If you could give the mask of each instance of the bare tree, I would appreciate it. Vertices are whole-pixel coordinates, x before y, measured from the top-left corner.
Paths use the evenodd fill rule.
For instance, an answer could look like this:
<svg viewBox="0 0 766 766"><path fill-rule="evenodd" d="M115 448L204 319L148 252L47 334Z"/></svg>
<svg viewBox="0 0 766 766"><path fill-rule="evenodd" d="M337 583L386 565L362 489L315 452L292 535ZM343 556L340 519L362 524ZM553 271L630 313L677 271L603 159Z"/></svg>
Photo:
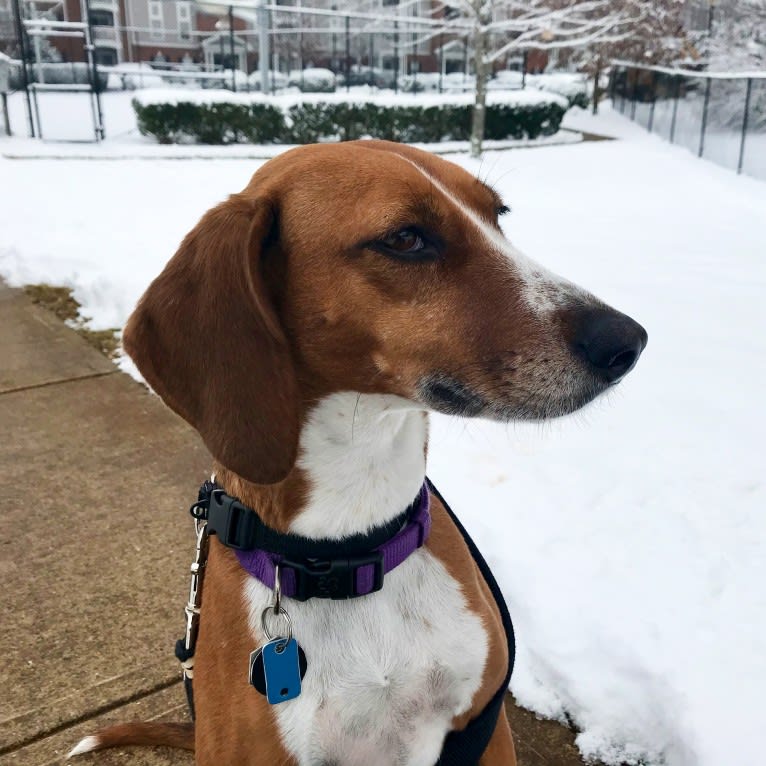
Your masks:
<svg viewBox="0 0 766 766"><path fill-rule="evenodd" d="M533 49L541 50L584 47L596 42L622 39L629 35L632 26L636 24L640 16L635 3L615 0L462 0L460 21L470 23L476 78L476 89L471 132L471 155L477 158L481 154L485 123L487 84L497 64L517 52Z"/></svg>
<svg viewBox="0 0 766 766"><path fill-rule="evenodd" d="M705 20L705 29L697 31L697 44L703 64L711 71L731 71L762 70L766 65L766 0L721 0L715 3L709 1L705 3L699 2L698 6Z"/></svg>
<svg viewBox="0 0 766 766"><path fill-rule="evenodd" d="M564 52L564 58L577 69L593 77L593 114L597 113L599 100L601 96L600 83L601 74L613 59L617 59L646 64L671 66L697 59L699 55L684 23L686 0L624 0L623 5L635 20L629 27L629 33L616 39L599 40L585 47Z"/></svg>

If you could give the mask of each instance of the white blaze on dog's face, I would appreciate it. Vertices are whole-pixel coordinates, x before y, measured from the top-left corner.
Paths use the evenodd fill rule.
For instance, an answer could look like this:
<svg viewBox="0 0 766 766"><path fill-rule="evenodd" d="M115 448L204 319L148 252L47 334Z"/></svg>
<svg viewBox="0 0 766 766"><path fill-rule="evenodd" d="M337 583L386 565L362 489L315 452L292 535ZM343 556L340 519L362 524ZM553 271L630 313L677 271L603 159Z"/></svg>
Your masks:
<svg viewBox="0 0 766 766"><path fill-rule="evenodd" d="M343 162L343 147L333 147L334 159L318 174L315 163L307 163L299 184L293 183L281 195L278 245L283 257L275 259L270 282L279 296L283 322L308 380L319 396L343 390L395 394L441 412L505 420L550 418L577 410L631 370L646 344L646 333L638 324L525 257L504 237L497 220L504 205L495 192L454 164L413 148L377 142L356 142L352 162ZM295 172L301 158L295 157L290 171Z"/></svg>
<svg viewBox="0 0 766 766"><path fill-rule="evenodd" d="M299 147L264 164L243 191L206 213L144 296L123 332L124 346L150 384L172 408L196 428L217 460L251 482L269 484L281 481L296 463L299 436L309 409L330 395L347 392L398 396L423 409L504 420L548 418L572 412L621 379L635 364L646 343L646 333L637 323L525 258L506 240L497 222L503 203L495 192L458 166L420 150L384 141ZM195 343L190 342L188 327L195 327Z"/></svg>

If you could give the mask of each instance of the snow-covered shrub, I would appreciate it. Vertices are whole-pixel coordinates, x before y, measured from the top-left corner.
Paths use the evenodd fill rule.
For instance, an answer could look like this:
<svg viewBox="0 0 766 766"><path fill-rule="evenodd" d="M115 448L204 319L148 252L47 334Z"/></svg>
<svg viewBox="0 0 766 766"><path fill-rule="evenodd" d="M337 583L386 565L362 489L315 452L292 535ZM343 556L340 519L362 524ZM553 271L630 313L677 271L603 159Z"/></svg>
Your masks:
<svg viewBox="0 0 766 766"><path fill-rule="evenodd" d="M153 135L162 143L192 141L217 144L237 142L302 143L370 137L397 141L431 143L447 140L467 140L470 134L472 103L471 95L454 95L448 98L428 95L413 96L311 97L286 95L273 99L259 95L205 92L194 99L194 93L176 90L144 95L134 100L140 131L145 135ZM533 92L494 94L488 99L485 139L530 138L556 133L567 107L567 101L561 97Z"/></svg>
<svg viewBox="0 0 766 766"><path fill-rule="evenodd" d="M249 104L220 102L204 103L191 103L187 102L143 104L135 98L132 103L137 116L139 131L144 135L153 135L161 144L194 142L205 144L258 143L274 142L285 133L284 117L281 110L268 104L258 103Z"/></svg>
<svg viewBox="0 0 766 766"><path fill-rule="evenodd" d="M288 76L284 73L270 69L268 73L269 90L283 90L288 87ZM248 81L250 90L260 91L261 83L261 73L257 68L248 77Z"/></svg>
<svg viewBox="0 0 766 766"><path fill-rule="evenodd" d="M393 88L394 76L393 70L359 65L351 65L348 80L350 86L360 86L369 85L380 88ZM336 78L336 82L338 86L346 86L346 77L344 73L340 73Z"/></svg>
<svg viewBox="0 0 766 766"><path fill-rule="evenodd" d="M133 90L141 88L156 88L165 85L159 72L146 63L136 63L124 62L111 67L100 67L99 71L107 73L109 89Z"/></svg>
<svg viewBox="0 0 766 766"><path fill-rule="evenodd" d="M335 139L350 140L367 137L406 142L437 142L441 140L462 138L470 122L470 114L466 119L465 108L447 105L430 107L410 106L392 106L373 103L340 102L336 103L298 103L289 108L288 119L291 124L290 141L296 143L310 143Z"/></svg>
<svg viewBox="0 0 766 766"><path fill-rule="evenodd" d="M438 92L439 88L439 73L419 73L412 75L406 75L399 78L399 89L403 92L411 93L424 92Z"/></svg>
<svg viewBox="0 0 766 766"><path fill-rule="evenodd" d="M527 86L548 92L555 93L564 97L569 101L570 106L578 106L582 108L587 108L590 102L588 94L588 83L585 76L577 73L555 72L537 75L527 75L526 80Z"/></svg>
<svg viewBox="0 0 766 766"><path fill-rule="evenodd" d="M321 103L297 103L289 109L288 120L292 126L292 140L298 144L334 139L347 140L369 137L404 142L433 143L446 140L466 140L470 137L472 106L468 98L462 103L374 103L333 102ZM484 138L500 140L508 138L535 138L541 135L551 135L557 131L567 108L558 98L549 100L544 99L531 103L488 103Z"/></svg>
<svg viewBox="0 0 766 766"><path fill-rule="evenodd" d="M247 92L250 88L249 78L246 72L239 70L234 70L234 81L238 92ZM224 72L225 76L224 81L229 88L232 81L232 73L230 69Z"/></svg>
<svg viewBox="0 0 766 766"><path fill-rule="evenodd" d="M444 92L467 92L474 93L476 84L475 76L458 72L455 72L444 75L442 83Z"/></svg>
<svg viewBox="0 0 766 766"><path fill-rule="evenodd" d="M523 78L522 72L513 70L498 70L488 84L488 89L493 90L514 90L522 88Z"/></svg>
<svg viewBox="0 0 766 766"><path fill-rule="evenodd" d="M335 75L331 70L322 68L307 68L303 70L297 70L290 73L288 80L288 84L299 88L302 92L309 93L330 93L335 91L336 83L336 79Z"/></svg>

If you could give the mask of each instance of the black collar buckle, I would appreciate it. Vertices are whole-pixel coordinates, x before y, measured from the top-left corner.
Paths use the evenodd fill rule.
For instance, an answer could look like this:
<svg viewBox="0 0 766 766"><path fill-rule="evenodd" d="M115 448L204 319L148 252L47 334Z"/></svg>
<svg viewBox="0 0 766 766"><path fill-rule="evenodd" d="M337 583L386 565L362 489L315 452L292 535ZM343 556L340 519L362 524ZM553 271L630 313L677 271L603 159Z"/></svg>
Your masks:
<svg viewBox="0 0 766 766"><path fill-rule="evenodd" d="M297 562L285 559L280 564L281 569L290 568L295 572L296 585L295 600L304 601L314 597L340 600L352 598L361 595L357 587L357 572L362 567L373 566L372 588L364 594L382 590L384 575L384 564L382 551L374 551L368 555L324 560L309 560L305 562Z"/></svg>
<svg viewBox="0 0 766 766"><path fill-rule="evenodd" d="M209 532L216 534L223 545L238 550L247 550L252 548L256 532L256 519L254 513L246 506L220 489L211 489L209 496L206 518Z"/></svg>

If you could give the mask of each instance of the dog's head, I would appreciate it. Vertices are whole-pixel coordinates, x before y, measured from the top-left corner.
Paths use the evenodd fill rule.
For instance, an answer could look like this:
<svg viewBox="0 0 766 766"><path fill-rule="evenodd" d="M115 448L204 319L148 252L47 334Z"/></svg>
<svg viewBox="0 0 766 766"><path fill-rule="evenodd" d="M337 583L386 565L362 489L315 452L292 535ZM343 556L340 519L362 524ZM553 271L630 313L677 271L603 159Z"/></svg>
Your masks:
<svg viewBox="0 0 766 766"><path fill-rule="evenodd" d="M284 479L294 463L305 408L336 391L395 394L431 410L503 420L549 418L575 411L619 380L634 366L646 343L646 333L637 323L522 256L503 235L497 221L505 206L494 191L457 166L425 152L388 142L367 141L302 147L271 160L258 171L244 191L206 213L147 291L124 329L124 346L144 376L165 402L199 431L216 460L256 484Z"/></svg>

